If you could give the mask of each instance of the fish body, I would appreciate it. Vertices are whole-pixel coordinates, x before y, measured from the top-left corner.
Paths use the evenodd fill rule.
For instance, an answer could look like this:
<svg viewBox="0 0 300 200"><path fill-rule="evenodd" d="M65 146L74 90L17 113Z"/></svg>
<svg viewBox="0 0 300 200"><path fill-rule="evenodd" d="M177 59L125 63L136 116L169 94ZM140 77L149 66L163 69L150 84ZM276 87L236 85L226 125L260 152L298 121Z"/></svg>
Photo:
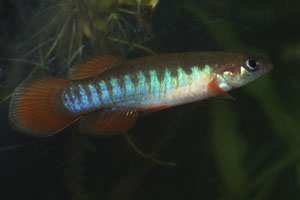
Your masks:
<svg viewBox="0 0 300 200"><path fill-rule="evenodd" d="M228 96L227 91L244 85L256 79L272 69L272 64L259 57L245 54L218 52L196 52L194 53L167 54L124 61L109 55L100 56L86 63L73 68L70 72L70 77L75 80L48 78L26 81L17 88L10 105L10 118L14 126L22 131L38 135L51 135L59 131L75 121L80 120L85 130L99 134L119 132L125 130L133 126L139 113L144 112L150 112L174 106L197 101L211 97L219 94ZM46 117L36 112L43 112L43 107L51 105L45 113L52 113ZM45 121L53 121L54 126L45 125ZM31 114L39 116L30 116L27 123L25 118ZM44 101L44 105L38 101ZM30 102L37 102L36 105ZM27 97L30 93L35 93Z"/></svg>
<svg viewBox="0 0 300 200"><path fill-rule="evenodd" d="M65 87L61 94L63 103L69 112L80 114L101 108L114 107L131 108L135 108L139 110L146 110L162 106L168 107L195 101L209 97L210 93L208 92L207 85L213 76L213 66L206 65L202 65L195 59L193 54L173 54L169 55L143 58L121 63L119 65L108 70L104 73L94 77L77 81L71 82Z"/></svg>

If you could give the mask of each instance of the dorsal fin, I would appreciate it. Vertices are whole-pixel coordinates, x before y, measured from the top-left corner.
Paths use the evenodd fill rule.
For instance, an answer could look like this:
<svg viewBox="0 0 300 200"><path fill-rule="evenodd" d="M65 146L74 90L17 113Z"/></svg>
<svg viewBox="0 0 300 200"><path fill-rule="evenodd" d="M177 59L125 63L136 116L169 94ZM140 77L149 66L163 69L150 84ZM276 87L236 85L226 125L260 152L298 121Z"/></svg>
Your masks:
<svg viewBox="0 0 300 200"><path fill-rule="evenodd" d="M71 68L68 73L68 77L73 80L79 79L83 79L91 77L100 74L114 64L115 64L122 61L121 59L109 54L104 55L98 56L97 57L82 64L77 65Z"/></svg>

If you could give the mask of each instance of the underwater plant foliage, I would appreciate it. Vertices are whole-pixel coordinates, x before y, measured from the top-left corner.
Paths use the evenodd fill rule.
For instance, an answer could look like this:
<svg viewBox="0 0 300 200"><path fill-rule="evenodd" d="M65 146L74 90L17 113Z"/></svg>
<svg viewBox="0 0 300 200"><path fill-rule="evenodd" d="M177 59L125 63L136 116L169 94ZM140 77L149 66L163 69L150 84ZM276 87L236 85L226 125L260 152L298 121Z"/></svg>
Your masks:
<svg viewBox="0 0 300 200"><path fill-rule="evenodd" d="M22 197L34 199L219 199L227 200L236 199L300 199L300 121L299 114L300 86L299 82L300 44L300 28L296 25L300 18L298 1L241 1L233 0L218 1L125 0L98 1L86 0L38 1L34 0L17 2L8 0L0 3L0 42L1 58L0 62L1 132L0 136L1 184L5 190L3 195L15 199ZM10 96L17 84L27 77L48 75L60 77L65 77L69 68L94 56L109 53L126 60L143 56L165 53L209 50L228 51L249 53L264 56L274 64L273 72L246 86L229 93L235 100L219 97L164 110L139 118L136 126L124 135L101 137L80 134L76 123L54 137L44 138L34 138L23 135L10 127L7 117L8 104Z"/></svg>

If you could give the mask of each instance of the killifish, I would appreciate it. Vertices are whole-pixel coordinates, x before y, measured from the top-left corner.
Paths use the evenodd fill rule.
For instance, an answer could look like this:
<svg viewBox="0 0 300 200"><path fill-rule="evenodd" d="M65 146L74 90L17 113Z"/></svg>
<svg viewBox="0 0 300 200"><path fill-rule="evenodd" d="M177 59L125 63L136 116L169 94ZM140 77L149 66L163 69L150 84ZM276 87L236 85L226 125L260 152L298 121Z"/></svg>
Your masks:
<svg viewBox="0 0 300 200"><path fill-rule="evenodd" d="M272 64L266 60L258 56L237 53L217 52L190 52L168 54L146 57L125 61L111 55L105 55L99 56L87 62L71 68L69 72L69 79L46 77L25 80L16 88L10 102L9 113L10 123L19 131L34 135L49 136L58 132L75 122L79 121L81 127L87 132L98 134L108 134L121 132L130 129L135 123L138 116L144 113L149 113L170 107L202 100L217 95L229 96L227 91L244 85L258 78L272 69Z"/></svg>

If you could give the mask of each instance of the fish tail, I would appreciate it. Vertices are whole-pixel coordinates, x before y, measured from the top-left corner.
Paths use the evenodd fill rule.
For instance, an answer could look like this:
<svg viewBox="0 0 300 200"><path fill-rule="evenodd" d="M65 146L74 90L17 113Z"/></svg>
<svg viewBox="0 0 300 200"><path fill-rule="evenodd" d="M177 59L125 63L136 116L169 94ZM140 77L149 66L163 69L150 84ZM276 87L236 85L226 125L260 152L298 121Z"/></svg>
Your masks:
<svg viewBox="0 0 300 200"><path fill-rule="evenodd" d="M59 89L64 87L71 80L49 77L43 77L45 78L26 80L19 85L15 90L10 103L9 112L9 116L11 124L18 130L25 132L32 135L41 136L49 136L54 134L58 132L72 123L78 117L64 115L59 107L60 97L57 93Z"/></svg>

